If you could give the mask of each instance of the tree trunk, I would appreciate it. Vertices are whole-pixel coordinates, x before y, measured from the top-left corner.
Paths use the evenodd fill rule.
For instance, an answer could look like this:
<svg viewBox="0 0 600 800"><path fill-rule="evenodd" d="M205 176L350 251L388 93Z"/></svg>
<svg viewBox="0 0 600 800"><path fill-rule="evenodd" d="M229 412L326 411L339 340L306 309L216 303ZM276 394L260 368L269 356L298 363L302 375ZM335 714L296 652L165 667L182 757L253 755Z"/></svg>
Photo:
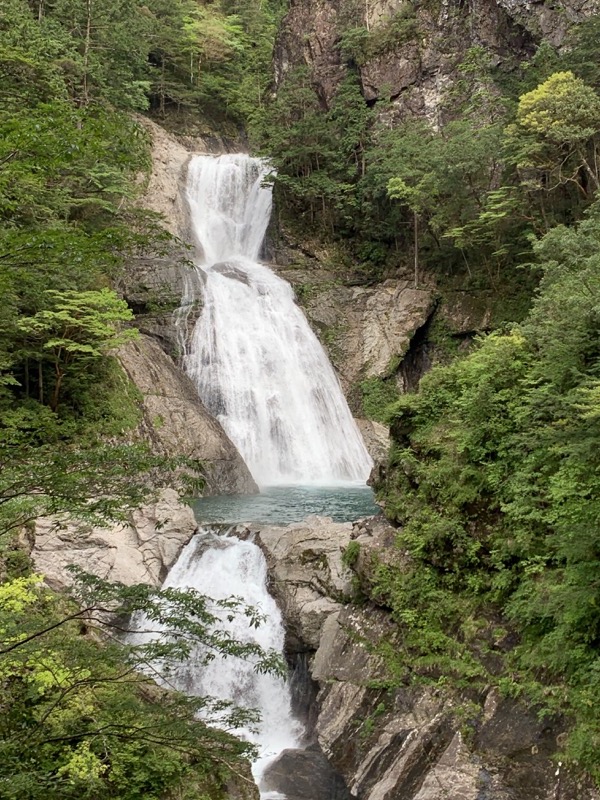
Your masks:
<svg viewBox="0 0 600 800"><path fill-rule="evenodd" d="M91 46L92 9L92 0L87 0L86 7L87 11L86 30L84 45L84 51L83 58L84 64L83 87L83 103L86 107L89 102L89 85L88 81L89 65L89 58Z"/></svg>
<svg viewBox="0 0 600 800"><path fill-rule="evenodd" d="M56 412L59 404L61 386L64 373L56 363L55 367L56 377L56 381L50 405L53 412Z"/></svg>
<svg viewBox="0 0 600 800"><path fill-rule="evenodd" d="M419 242L418 213L414 211L414 278L414 288L417 289L418 287L419 261Z"/></svg>

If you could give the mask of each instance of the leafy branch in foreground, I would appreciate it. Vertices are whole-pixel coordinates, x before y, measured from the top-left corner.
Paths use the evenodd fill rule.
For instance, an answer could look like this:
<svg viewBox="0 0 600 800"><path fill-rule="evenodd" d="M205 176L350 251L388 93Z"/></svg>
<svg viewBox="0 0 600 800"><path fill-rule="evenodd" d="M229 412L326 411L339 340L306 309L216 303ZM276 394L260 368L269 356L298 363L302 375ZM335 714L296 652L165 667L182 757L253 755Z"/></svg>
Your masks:
<svg viewBox="0 0 600 800"><path fill-rule="evenodd" d="M86 446L72 446L61 442L34 447L23 444L23 434L0 429L0 536L14 532L38 518L64 514L97 525L104 525L117 521L125 521L131 511L137 508L150 498L152 491L150 478L158 471L170 465L164 459L152 455L142 446L106 444L101 442Z"/></svg>
<svg viewBox="0 0 600 800"><path fill-rule="evenodd" d="M256 723L256 712L206 697L191 698L159 688L152 679L161 678L168 684L168 669L187 656L191 647L203 646L207 662L217 654L245 658L255 670L283 672L281 658L252 644L243 643L218 630L219 613L246 615L249 627L258 625L262 618L256 610L233 598L215 602L194 591L161 590L146 586L113 585L79 572L73 594L78 603L47 590L37 575L0 584L0 793L1 797L61 800L116 798L158 800L177 790L177 797L219 796L232 773L243 780L242 759L253 754L253 747L227 732ZM122 639L129 627L124 620L136 613L145 615L142 637ZM206 721L217 718L219 728L209 728Z"/></svg>

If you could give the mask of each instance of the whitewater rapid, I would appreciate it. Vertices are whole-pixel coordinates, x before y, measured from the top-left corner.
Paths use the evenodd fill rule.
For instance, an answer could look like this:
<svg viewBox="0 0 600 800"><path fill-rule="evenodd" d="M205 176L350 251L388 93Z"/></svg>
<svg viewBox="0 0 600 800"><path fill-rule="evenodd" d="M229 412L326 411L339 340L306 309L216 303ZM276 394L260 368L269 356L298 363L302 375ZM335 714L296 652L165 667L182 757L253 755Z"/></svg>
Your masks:
<svg viewBox="0 0 600 800"><path fill-rule="evenodd" d="M219 620L216 629L238 642L258 644L265 652L274 651L278 654L283 653L285 632L281 614L267 587L267 565L262 551L254 543L227 536L219 536L208 529L201 529L183 550L163 584L163 588L192 589L216 601L235 599L243 606L251 606L265 618L257 628L244 613L209 606ZM199 644L194 646L186 660L171 666L163 679L165 685L191 696L208 697L212 700L228 702L239 708L257 710L261 717L256 724L238 727L230 732L256 745L259 754L252 766L252 773L259 788L266 766L285 749L302 747L303 726L292 715L289 683L279 675L255 672L253 661L234 656L222 656ZM149 622L141 613L132 622L136 632L129 637L132 644L140 644L163 637L169 638L168 629L155 622L151 624L152 633L147 633ZM219 726L220 715L211 710L205 717L211 724ZM156 663L152 672L153 677L163 674L162 664ZM263 800L282 796L272 792L260 792Z"/></svg>

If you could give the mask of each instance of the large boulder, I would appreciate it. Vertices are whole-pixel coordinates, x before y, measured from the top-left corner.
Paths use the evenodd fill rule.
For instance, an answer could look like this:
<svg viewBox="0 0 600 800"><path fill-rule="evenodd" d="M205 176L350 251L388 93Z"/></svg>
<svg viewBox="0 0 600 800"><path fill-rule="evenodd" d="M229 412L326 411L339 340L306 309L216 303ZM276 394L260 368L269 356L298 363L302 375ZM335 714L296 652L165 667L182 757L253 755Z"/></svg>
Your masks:
<svg viewBox="0 0 600 800"><path fill-rule="evenodd" d="M286 527L264 527L257 532L255 540L264 552L269 569L270 581L270 590L282 611L286 626L286 645L289 653L316 649L319 645L323 623L330 614L339 610L340 603L349 599L353 592L351 573L342 561L343 552L349 543L352 530L352 523L337 523L328 518L313 516L300 523L294 523Z"/></svg>
<svg viewBox="0 0 600 800"><path fill-rule="evenodd" d="M171 457L184 456L201 462L206 481L205 494L247 494L259 491L243 459L217 420L205 409L192 382L163 351L153 339L143 335L119 350L119 359L128 376L141 393L142 420L137 433L142 440L148 442L155 453Z"/></svg>
<svg viewBox="0 0 600 800"><path fill-rule="evenodd" d="M353 800L342 779L334 770L318 748L313 747L304 750L296 749L285 749L266 769L261 782L261 788L267 792L277 792L288 800Z"/></svg>

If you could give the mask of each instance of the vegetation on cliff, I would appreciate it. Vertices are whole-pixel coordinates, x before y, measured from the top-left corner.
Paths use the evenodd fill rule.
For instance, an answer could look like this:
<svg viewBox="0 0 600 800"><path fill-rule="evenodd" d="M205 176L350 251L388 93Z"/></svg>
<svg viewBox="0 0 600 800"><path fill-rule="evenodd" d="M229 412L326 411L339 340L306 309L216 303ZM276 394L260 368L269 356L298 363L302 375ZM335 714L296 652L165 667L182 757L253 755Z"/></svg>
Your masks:
<svg viewBox="0 0 600 800"><path fill-rule="evenodd" d="M139 421L138 396L111 353L134 334L131 311L110 287L130 258L160 256L170 243L154 217L133 204L150 164L148 134L131 112L145 111L184 120L201 113L237 124L262 104L277 4L230 0L208 4L189 1L7 0L0 7L0 520L0 796L8 798L114 798L219 797L250 751L234 738L208 728L194 717L207 703L160 691L139 669L155 656L184 657L189 635L202 637L213 650L257 657L237 642L205 636L214 614L203 597L173 593L165 598L141 586L130 590L88 583L76 601L50 592L34 577L21 539L37 516L66 512L98 525L123 519L147 497L156 468L170 466L121 439ZM176 638L160 653L125 646L111 637L120 631L115 620L141 608L161 623L175 623Z"/></svg>
<svg viewBox="0 0 600 800"><path fill-rule="evenodd" d="M342 22L338 46L345 75L325 108L308 68L291 66L284 75L274 102L269 105L254 133L277 167L275 185L283 220L300 236L314 236L314 230L348 250L361 269L365 280L372 280L415 258L418 272L436 276L441 282L458 274L472 285L502 289L508 280L524 283L530 293L535 282L518 271L519 265L531 257L531 238L542 236L558 223L573 224L590 204L598 185L599 75L597 67L597 17L574 28L559 52L544 42L530 60L497 62L483 47L471 47L457 67L456 78L441 93L437 127L417 113L396 120L393 104L384 98L370 104L364 100L359 65L374 57L369 48L402 48L406 36L416 47L421 35L405 4L403 13L369 30L359 26L354 17Z"/></svg>
<svg viewBox="0 0 600 800"><path fill-rule="evenodd" d="M377 487L389 517L399 523L398 546L411 556L410 565L401 571L381 569L376 594L390 609L402 632L402 650L396 663L400 675L461 684L470 680L496 683L506 691L534 702L543 713L564 714L572 728L564 749L567 759L588 769L599 779L600 637L599 585L600 453L600 208L596 202L576 227L557 226L533 246L542 279L529 317L521 324L483 338L470 355L424 376L418 393L402 397L391 409L392 449L387 474Z"/></svg>

